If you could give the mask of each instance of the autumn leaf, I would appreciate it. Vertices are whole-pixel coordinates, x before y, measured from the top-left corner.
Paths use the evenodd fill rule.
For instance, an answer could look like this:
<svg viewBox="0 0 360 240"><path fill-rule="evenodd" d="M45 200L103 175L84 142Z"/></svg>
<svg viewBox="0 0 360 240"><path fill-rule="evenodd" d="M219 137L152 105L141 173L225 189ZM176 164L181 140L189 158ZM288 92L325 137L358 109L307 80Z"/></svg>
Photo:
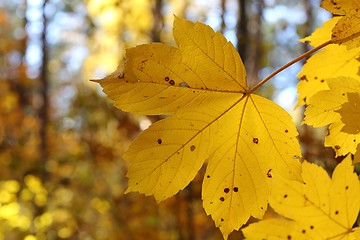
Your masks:
<svg viewBox="0 0 360 240"><path fill-rule="evenodd" d="M335 151L337 156L344 155L350 153L355 154L357 147L360 142L360 134L349 133L343 131L344 125L341 119L341 115L338 111L345 102L347 102L347 96L348 92L355 92L360 91L360 81L346 77L340 77L329 79L326 82L330 89L321 91L316 94L309 100L309 104L306 109L305 114L304 123L316 127L327 126L325 125L331 124L329 127L328 134L325 139L325 146L332 147Z"/></svg>
<svg viewBox="0 0 360 240"><path fill-rule="evenodd" d="M359 228L351 228L356 220L360 210L360 182L357 175L354 171L350 157L347 157L337 166L332 175L332 180L327 174L325 170L317 165L306 162L302 163L302 176L305 183L301 183L294 181L290 181L274 175L273 186L270 201L271 206L276 212L289 219L268 219L252 224L242 230L247 239L299 239L308 240L343 239L358 239L359 233Z"/></svg>
<svg viewBox="0 0 360 240"><path fill-rule="evenodd" d="M316 28L314 32L309 36L299 40L301 42L306 43L313 47L319 46L320 45L327 41L331 40L332 34L332 30L341 18L342 17L334 17L324 22L322 27Z"/></svg>
<svg viewBox="0 0 360 240"><path fill-rule="evenodd" d="M321 6L335 15L342 16L332 31L332 40L337 43L346 45L349 49L360 46L360 1L356 0L323 0Z"/></svg>
<svg viewBox="0 0 360 240"><path fill-rule="evenodd" d="M360 116L359 108L360 104L360 97L359 92L348 92L347 95L347 101L342 104L340 109L335 112L338 112L341 116L341 121L344 125L341 130L341 131L345 133L359 135L360 130L360 126L359 122ZM354 164L356 163L360 163L360 144L358 144L356 150L354 160Z"/></svg>
<svg viewBox="0 0 360 240"><path fill-rule="evenodd" d="M308 100L315 94L320 91L329 89L329 88L325 80L329 78L341 77L345 76L360 80L360 77L358 73L359 67L360 48L355 48L348 50L345 46L332 44L325 47L324 49L317 53L307 60L302 69L298 75L300 81L297 88L299 94L298 99L298 106L308 103ZM331 30L336 25L340 18L336 17L325 22L323 27L317 29L311 36L304 39L301 41L309 42L311 46L317 46L331 39Z"/></svg>
<svg viewBox="0 0 360 240"><path fill-rule="evenodd" d="M251 216L261 218L266 210L272 173L277 173L287 179L300 180L300 149L296 137L298 133L288 113L271 101L251 93L247 86L244 66L235 48L218 32L214 32L209 26L199 23L194 23L176 17L174 23L174 36L178 48L158 43L142 45L127 50L125 64L112 74L99 82L108 96L114 100L114 105L122 110L140 114L165 114L170 116L153 124L132 143L124 157L129 163L128 177L129 185L127 192L135 191L154 196L158 202L172 196L189 184L205 162L207 162L202 191L203 206L207 214L211 215L225 238L235 229L239 229Z"/></svg>

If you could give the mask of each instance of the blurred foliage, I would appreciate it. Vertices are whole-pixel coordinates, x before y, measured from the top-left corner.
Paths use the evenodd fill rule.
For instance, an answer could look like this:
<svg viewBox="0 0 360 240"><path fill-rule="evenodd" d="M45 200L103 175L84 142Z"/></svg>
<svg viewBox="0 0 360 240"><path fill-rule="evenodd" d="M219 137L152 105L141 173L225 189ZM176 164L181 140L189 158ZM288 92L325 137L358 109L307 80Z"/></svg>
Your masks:
<svg viewBox="0 0 360 240"><path fill-rule="evenodd" d="M193 183L175 197L157 205L153 198L135 194L123 194L127 186L126 169L128 164L121 157L132 140L153 121L159 118L129 115L115 109L90 79L103 77L113 71L122 59L126 48L158 39L171 45L173 14L205 22L218 30L222 30L232 43L237 44L238 0L226 0L226 9L221 8L220 0L201 1L179 0L87 0L67 0L63 1L49 0L45 2L29 0L0 1L0 239L23 239L27 240L56 239L221 239L221 235L203 209L201 199L201 173ZM285 17L267 23L266 11L276 10L281 5L285 10L297 7L300 12L305 10L302 3L311 2L311 7L320 1L300 1L297 5L292 1L262 1L252 0L247 2L251 48L246 64L251 70L251 82L257 82L269 69L264 66L277 66L301 52L302 48L294 47L298 38L306 36L306 17L301 21L288 23ZM280 85L269 86L266 96L270 96L279 89L284 89L284 83L280 78ZM44 126L41 111L47 112L48 118ZM44 105L43 92L47 93L49 105ZM229 239L241 238L241 233L233 233ZM225 25L221 23L221 15L225 16ZM40 147L45 140L47 149ZM278 59L279 49L284 57ZM44 15L47 30L44 34ZM313 142L319 139L310 134ZM254 48L262 50L254 55ZM46 89L43 84L44 80L49 85ZM290 36L283 42L283 36ZM260 18L255 14L264 14ZM291 77L295 82L294 73Z"/></svg>

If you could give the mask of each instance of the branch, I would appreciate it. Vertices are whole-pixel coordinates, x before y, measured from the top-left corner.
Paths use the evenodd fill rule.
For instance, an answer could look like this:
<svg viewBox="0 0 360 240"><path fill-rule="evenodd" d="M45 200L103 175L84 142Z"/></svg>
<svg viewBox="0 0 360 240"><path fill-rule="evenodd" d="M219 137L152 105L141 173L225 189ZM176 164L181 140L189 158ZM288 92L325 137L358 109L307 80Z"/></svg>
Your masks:
<svg viewBox="0 0 360 240"><path fill-rule="evenodd" d="M286 64L276 70L269 75L256 85L247 92L247 95L251 94L271 79L276 75L292 65L297 62L310 55L319 50L332 43L333 43L333 40L330 40L326 42L304 53Z"/></svg>

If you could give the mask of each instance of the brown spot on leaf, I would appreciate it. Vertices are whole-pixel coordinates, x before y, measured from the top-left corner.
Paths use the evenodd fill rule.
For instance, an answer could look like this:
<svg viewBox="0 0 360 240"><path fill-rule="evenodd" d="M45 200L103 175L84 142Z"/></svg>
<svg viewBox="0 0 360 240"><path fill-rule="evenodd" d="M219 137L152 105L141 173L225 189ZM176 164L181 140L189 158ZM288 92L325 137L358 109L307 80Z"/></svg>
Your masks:
<svg viewBox="0 0 360 240"><path fill-rule="evenodd" d="M288 235L287 238L289 240L293 239L292 238L291 235Z"/></svg>
<svg viewBox="0 0 360 240"><path fill-rule="evenodd" d="M162 144L162 139L159 139L157 140L158 144Z"/></svg>
<svg viewBox="0 0 360 240"><path fill-rule="evenodd" d="M195 145L191 145L190 148L191 151L193 151L197 148L196 147Z"/></svg>
<svg viewBox="0 0 360 240"><path fill-rule="evenodd" d="M272 178L272 174L271 173L272 169L269 169L267 172L267 176L268 178Z"/></svg>
<svg viewBox="0 0 360 240"><path fill-rule="evenodd" d="M207 175L207 178L210 178L210 175Z"/></svg>
<svg viewBox="0 0 360 240"><path fill-rule="evenodd" d="M175 81L173 80L171 80L169 81L170 85L175 85Z"/></svg>
<svg viewBox="0 0 360 240"><path fill-rule="evenodd" d="M339 211L337 209L335 212L335 215L338 215L339 213Z"/></svg>
<svg viewBox="0 0 360 240"><path fill-rule="evenodd" d="M348 190L349 186L345 186L347 187L344 189Z"/></svg>
<svg viewBox="0 0 360 240"><path fill-rule="evenodd" d="M314 229L314 226L312 225L311 224L310 229Z"/></svg>
<svg viewBox="0 0 360 240"><path fill-rule="evenodd" d="M165 81L169 82L168 81L170 80L169 77L165 77Z"/></svg>
<svg viewBox="0 0 360 240"><path fill-rule="evenodd" d="M338 149L339 151L340 147L339 145L335 145L334 149L335 148L337 151Z"/></svg>
<svg viewBox="0 0 360 240"><path fill-rule="evenodd" d="M287 198L289 196L286 194L285 193L284 198Z"/></svg>
<svg viewBox="0 0 360 240"><path fill-rule="evenodd" d="M303 228L302 233L305 234L306 232L305 228L304 230Z"/></svg>
<svg viewBox="0 0 360 240"><path fill-rule="evenodd" d="M224 197L220 197L220 201L224 201L225 200Z"/></svg>
<svg viewBox="0 0 360 240"><path fill-rule="evenodd" d="M238 192L238 187L234 187L233 190L234 192Z"/></svg>
<svg viewBox="0 0 360 240"><path fill-rule="evenodd" d="M224 191L226 193L227 193L231 190L229 188L225 188Z"/></svg>
<svg viewBox="0 0 360 240"><path fill-rule="evenodd" d="M258 140L259 142L258 138L253 138L253 143L258 144Z"/></svg>
<svg viewBox="0 0 360 240"><path fill-rule="evenodd" d="M223 218L220 219L223 223L224 219Z"/></svg>
<svg viewBox="0 0 360 240"><path fill-rule="evenodd" d="M288 133L289 132L288 129L285 129L285 133Z"/></svg>

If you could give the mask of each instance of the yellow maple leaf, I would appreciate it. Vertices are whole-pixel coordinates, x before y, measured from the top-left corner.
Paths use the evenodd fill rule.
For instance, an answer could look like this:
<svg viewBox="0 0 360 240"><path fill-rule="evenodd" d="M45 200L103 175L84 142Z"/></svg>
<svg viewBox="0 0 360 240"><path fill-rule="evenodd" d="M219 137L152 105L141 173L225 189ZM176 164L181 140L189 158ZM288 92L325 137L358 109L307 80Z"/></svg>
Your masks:
<svg viewBox="0 0 360 240"><path fill-rule="evenodd" d="M342 104L340 109L335 112L338 112L341 116L341 121L344 125L341 130L342 132L359 136L360 130L360 113L359 109L360 103L360 96L359 92L348 92L347 95L347 101ZM360 163L360 144L358 144L356 148L356 150L354 160L354 164L356 163ZM360 137L359 137L354 141L357 142L356 140L360 139Z"/></svg>
<svg viewBox="0 0 360 240"><path fill-rule="evenodd" d="M360 77L358 71L360 52L360 48L355 48L348 50L345 46L332 44L327 46L321 51L315 54L309 59L306 62L298 75L300 81L297 88L299 94L298 99L298 106L308 103L308 100L315 94L320 91L329 89L325 80L331 78L344 76L351 77L360 81ZM338 17L329 20L323 24L325 25L318 29L310 36L302 40L308 42L313 46L317 46L331 39L331 29L335 26L339 19Z"/></svg>
<svg viewBox="0 0 360 240"><path fill-rule="evenodd" d="M242 230L247 240L256 239L279 239L324 240L328 239L335 240L355 240L359 234L358 228L351 228L356 220L360 210L360 182L357 175L354 171L350 157L347 157L337 166L332 175L332 180L323 168L307 162L302 163L302 176L305 184L294 181L285 180L275 175L270 200L271 207L277 212L289 219L270 219L261 221L250 226Z"/></svg>
<svg viewBox="0 0 360 240"><path fill-rule="evenodd" d="M299 40L301 42L307 43L311 46L315 47L320 45L330 40L332 36L332 30L341 18L342 17L334 17L330 19L324 22L323 21L322 27L316 28L314 32L309 36Z"/></svg>
<svg viewBox="0 0 360 240"><path fill-rule="evenodd" d="M326 126L326 125L330 124L328 134L325 139L325 146L332 147L335 151L337 156L344 155L350 153L355 154L357 146L360 142L360 133L349 133L343 131L344 124L341 119L341 115L338 111L345 102L347 102L347 96L348 92L355 92L360 91L360 81L347 77L339 77L335 78L329 79L326 82L330 89L317 92L309 101L309 104L306 109L305 114L304 123L316 127Z"/></svg>
<svg viewBox="0 0 360 240"><path fill-rule="evenodd" d="M360 46L360 1L356 0L323 0L321 4L322 7L336 15L343 16L338 22L332 31L332 40L337 43L346 45L349 49Z"/></svg>
<svg viewBox="0 0 360 240"><path fill-rule="evenodd" d="M143 114L166 114L171 116L153 124L132 143L124 157L129 163L128 177L129 185L127 192L138 191L147 195L153 195L158 202L172 196L189 184L206 160L207 164L202 191L203 206L207 214L211 215L225 238L235 229L239 229L251 216L261 218L266 210L272 173L277 173L288 179L300 180L300 164L297 159L301 154L296 137L298 133L288 113L270 100L251 93L246 84L244 66L235 48L218 32L214 32L209 26L199 23L194 23L176 17L174 23L174 35L178 48L158 43L143 45L127 50L126 63L110 76L98 81L108 96L115 101L114 105L126 111Z"/></svg>

